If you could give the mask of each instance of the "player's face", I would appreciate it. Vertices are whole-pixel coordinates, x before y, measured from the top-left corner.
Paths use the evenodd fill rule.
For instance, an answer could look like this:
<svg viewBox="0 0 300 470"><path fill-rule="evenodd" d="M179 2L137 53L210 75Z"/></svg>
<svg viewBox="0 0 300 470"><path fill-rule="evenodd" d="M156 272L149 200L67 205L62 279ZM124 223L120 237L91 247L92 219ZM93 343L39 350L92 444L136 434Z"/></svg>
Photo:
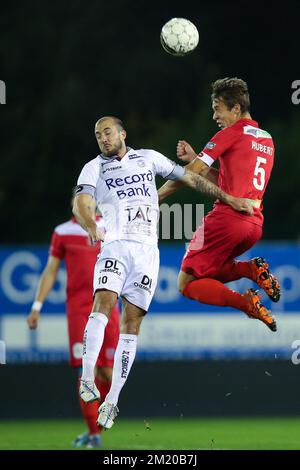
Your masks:
<svg viewBox="0 0 300 470"><path fill-rule="evenodd" d="M123 156L126 152L126 147L125 143L126 133L124 130L120 130L118 124L117 126L113 120L106 120L96 124L95 131L95 135L100 149L102 154L106 157L111 157L116 155Z"/></svg>
<svg viewBox="0 0 300 470"><path fill-rule="evenodd" d="M240 113L240 109L239 105L235 105L232 109L229 109L222 99L221 98L217 99L214 99L212 103L213 114L213 118L221 129L228 127L236 123L241 117Z"/></svg>

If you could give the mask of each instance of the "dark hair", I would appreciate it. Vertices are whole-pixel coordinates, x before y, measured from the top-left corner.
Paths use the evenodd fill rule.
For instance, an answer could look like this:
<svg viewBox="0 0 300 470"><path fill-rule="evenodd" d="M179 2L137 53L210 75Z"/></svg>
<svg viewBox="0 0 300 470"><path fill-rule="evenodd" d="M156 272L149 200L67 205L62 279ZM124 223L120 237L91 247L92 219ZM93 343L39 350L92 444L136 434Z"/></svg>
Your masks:
<svg viewBox="0 0 300 470"><path fill-rule="evenodd" d="M227 108L231 110L235 104L240 104L241 112L243 114L250 111L250 100L248 88L247 83L241 79L235 77L233 78L227 77L223 79L219 79L212 83L212 94L211 96L212 100L221 98L227 107Z"/></svg>
<svg viewBox="0 0 300 470"><path fill-rule="evenodd" d="M98 120L96 124L97 124L105 120L109 119L113 120L115 125L118 126L120 131L123 130L125 130L124 124L123 124L122 120L114 116L104 116Z"/></svg>

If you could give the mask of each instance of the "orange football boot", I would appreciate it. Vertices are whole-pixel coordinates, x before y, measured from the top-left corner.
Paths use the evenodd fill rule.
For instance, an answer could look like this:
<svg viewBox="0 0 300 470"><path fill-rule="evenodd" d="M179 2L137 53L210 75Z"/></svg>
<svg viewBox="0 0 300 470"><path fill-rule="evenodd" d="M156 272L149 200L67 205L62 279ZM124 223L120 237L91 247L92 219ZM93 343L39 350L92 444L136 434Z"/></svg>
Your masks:
<svg viewBox="0 0 300 470"><path fill-rule="evenodd" d="M272 315L271 311L268 310L260 303L261 295L257 294L259 293L253 289L249 289L242 295L247 299L249 303L249 309L247 313L248 317L258 319L267 325L270 330L274 332L278 330L277 329L275 318Z"/></svg>
<svg viewBox="0 0 300 470"><path fill-rule="evenodd" d="M266 293L273 302L278 302L280 298L280 285L278 281L275 276L270 273L268 263L261 257L257 257L249 261L252 266L253 273L254 272L256 277L255 281Z"/></svg>

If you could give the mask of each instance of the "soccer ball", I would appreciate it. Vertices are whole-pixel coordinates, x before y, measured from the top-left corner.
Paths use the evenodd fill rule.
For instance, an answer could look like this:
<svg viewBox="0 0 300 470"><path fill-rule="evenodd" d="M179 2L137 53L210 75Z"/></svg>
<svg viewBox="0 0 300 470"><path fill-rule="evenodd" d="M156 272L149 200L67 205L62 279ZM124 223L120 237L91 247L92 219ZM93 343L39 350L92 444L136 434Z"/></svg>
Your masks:
<svg viewBox="0 0 300 470"><path fill-rule="evenodd" d="M165 51L173 55L178 56L182 56L193 51L196 47L198 43L199 39L198 31L195 25L190 21L186 19L182 18L171 18L162 28L160 35L160 40L163 47Z"/></svg>

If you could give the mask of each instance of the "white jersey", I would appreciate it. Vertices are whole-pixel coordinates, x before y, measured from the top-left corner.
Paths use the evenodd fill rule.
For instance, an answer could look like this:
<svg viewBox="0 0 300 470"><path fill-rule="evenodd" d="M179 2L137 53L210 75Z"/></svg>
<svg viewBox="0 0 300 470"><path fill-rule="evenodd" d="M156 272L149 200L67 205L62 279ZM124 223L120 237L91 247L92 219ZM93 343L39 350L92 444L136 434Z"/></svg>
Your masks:
<svg viewBox="0 0 300 470"><path fill-rule="evenodd" d="M99 210L102 216L106 232L104 244L117 240L132 240L153 245L157 245L157 226L159 215L158 197L155 179L156 174L168 179L181 179L184 173L184 168L180 166L157 151L145 149L136 150L130 148L121 160L116 157L105 157L99 155L84 166L78 179L77 194L90 194L95 198Z"/></svg>

